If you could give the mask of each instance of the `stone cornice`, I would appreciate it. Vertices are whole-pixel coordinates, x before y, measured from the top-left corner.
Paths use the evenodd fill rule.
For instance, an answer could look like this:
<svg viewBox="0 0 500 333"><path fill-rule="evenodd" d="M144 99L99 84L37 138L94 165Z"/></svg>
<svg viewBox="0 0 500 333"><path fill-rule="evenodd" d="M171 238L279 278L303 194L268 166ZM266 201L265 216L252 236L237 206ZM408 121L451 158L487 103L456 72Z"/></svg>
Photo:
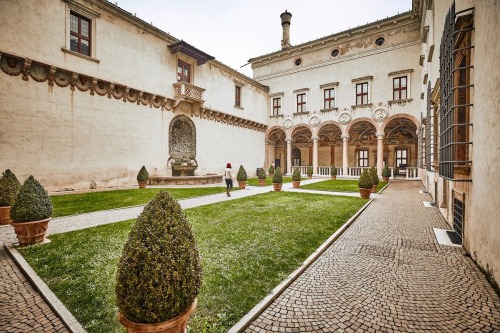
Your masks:
<svg viewBox="0 0 500 333"><path fill-rule="evenodd" d="M234 76L241 81L245 82L253 86L266 92L269 92L269 87L260 83L228 66L224 64L219 61L214 59L214 60L209 61L208 63L220 69L225 71Z"/></svg>
<svg viewBox="0 0 500 333"><path fill-rule="evenodd" d="M420 23L420 21L413 12L410 11L405 13L394 16L351 29L301 44L282 50L277 51L272 53L249 59L248 62L252 64L253 67L257 67L281 60L295 57L299 54L303 54L339 44L353 41L361 37L365 37L371 34L377 33L378 34L393 29L397 23L397 27L416 23Z"/></svg>
<svg viewBox="0 0 500 333"><path fill-rule="evenodd" d="M40 83L47 81L49 86L55 85L64 88L69 86L72 91L78 90L82 92L89 91L91 96L99 95L140 105L152 107L174 112L180 101L175 97L170 97L137 89L121 83L103 79L48 64L12 53L0 50L0 67L3 72L12 76L21 76L24 81L29 81L29 77ZM191 107L191 115L203 119L220 122L226 124L263 132L267 131L267 125L250 120L231 115L211 109L203 107L203 101L200 100Z"/></svg>

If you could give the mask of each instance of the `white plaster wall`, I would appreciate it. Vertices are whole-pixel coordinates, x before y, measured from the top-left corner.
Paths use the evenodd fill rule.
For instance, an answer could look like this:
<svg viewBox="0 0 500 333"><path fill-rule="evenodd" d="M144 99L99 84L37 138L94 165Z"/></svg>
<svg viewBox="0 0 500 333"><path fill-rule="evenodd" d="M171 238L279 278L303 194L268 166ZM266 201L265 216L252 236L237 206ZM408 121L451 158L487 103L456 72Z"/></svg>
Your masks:
<svg viewBox="0 0 500 333"><path fill-rule="evenodd" d="M500 103L500 98L497 92L500 85L500 58L498 57L500 28L498 24L500 20L500 1L475 1L474 21L475 29L473 40L475 47L473 53L474 108L471 113L473 125L473 140L474 148L472 153L473 163L472 171L473 179L472 190L470 194L471 202L469 210L469 221L465 228L469 235L470 252L479 265L484 269L500 284L500 204L500 192L495 181L500 173L500 114L498 110Z"/></svg>

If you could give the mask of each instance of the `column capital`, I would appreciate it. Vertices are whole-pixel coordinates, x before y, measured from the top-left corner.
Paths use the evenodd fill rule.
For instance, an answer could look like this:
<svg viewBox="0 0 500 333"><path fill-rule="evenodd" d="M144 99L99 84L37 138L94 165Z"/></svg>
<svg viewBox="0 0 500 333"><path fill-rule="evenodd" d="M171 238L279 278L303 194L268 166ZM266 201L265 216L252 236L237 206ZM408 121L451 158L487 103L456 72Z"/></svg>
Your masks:
<svg viewBox="0 0 500 333"><path fill-rule="evenodd" d="M343 141L347 141L349 139L349 135L342 135L341 137Z"/></svg>
<svg viewBox="0 0 500 333"><path fill-rule="evenodd" d="M293 142L292 138L289 138L285 139L286 142L290 144Z"/></svg>
<svg viewBox="0 0 500 333"><path fill-rule="evenodd" d="M385 137L385 133L383 132L377 132L376 135L377 139L379 139L379 140L384 138Z"/></svg>
<svg viewBox="0 0 500 333"><path fill-rule="evenodd" d="M317 137L312 137L313 144L314 142L318 142L319 138Z"/></svg>

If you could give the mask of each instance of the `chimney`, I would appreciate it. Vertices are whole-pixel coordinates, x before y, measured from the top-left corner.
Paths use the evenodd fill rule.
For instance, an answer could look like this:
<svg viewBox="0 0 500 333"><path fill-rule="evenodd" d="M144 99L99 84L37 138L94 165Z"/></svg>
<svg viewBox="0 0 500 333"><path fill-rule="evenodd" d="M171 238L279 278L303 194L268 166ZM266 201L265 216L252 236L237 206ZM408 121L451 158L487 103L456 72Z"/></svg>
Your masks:
<svg viewBox="0 0 500 333"><path fill-rule="evenodd" d="M290 25L292 14L288 12L285 9L285 12L280 15L283 32L283 38L281 42L282 49L285 49L290 47L291 46L290 41Z"/></svg>

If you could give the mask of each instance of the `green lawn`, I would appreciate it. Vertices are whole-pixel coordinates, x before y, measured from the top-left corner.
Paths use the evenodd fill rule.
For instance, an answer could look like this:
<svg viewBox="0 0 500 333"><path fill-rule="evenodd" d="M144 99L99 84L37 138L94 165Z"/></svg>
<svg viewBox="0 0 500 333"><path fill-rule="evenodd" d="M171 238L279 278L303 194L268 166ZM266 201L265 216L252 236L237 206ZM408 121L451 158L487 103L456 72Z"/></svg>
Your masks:
<svg viewBox="0 0 500 333"><path fill-rule="evenodd" d="M51 217L58 217L91 212L124 207L147 204L161 189L159 188L148 188L144 189L133 189L73 194L50 196L54 207L54 211ZM182 199L212 194L225 192L225 187L201 187L197 188L164 188L177 199ZM237 186L232 190L238 190Z"/></svg>
<svg viewBox="0 0 500 333"><path fill-rule="evenodd" d="M256 178L248 178L247 181L247 185L252 186L259 186L259 182L258 178L254 177ZM282 179L283 179L283 183L287 183L292 181L292 177L290 176L283 176ZM272 177L269 177L269 175L266 179L266 186L268 185L272 185Z"/></svg>
<svg viewBox="0 0 500 333"><path fill-rule="evenodd" d="M203 261L203 284L198 300L198 307L190 321L190 332L225 332L292 272L315 250L346 221L368 201L363 199L350 197L337 197L302 193L271 192L264 194L185 210L194 232ZM23 256L89 333L106 332L122 332L117 318L114 292L116 265L133 220L51 236L51 243L19 249Z"/></svg>
<svg viewBox="0 0 500 333"><path fill-rule="evenodd" d="M337 192L358 192L358 180L336 179L338 180L327 180L320 182L315 183L306 185L301 185L300 188L303 189L315 190ZM376 190L379 191L388 183L386 182L380 181Z"/></svg>

